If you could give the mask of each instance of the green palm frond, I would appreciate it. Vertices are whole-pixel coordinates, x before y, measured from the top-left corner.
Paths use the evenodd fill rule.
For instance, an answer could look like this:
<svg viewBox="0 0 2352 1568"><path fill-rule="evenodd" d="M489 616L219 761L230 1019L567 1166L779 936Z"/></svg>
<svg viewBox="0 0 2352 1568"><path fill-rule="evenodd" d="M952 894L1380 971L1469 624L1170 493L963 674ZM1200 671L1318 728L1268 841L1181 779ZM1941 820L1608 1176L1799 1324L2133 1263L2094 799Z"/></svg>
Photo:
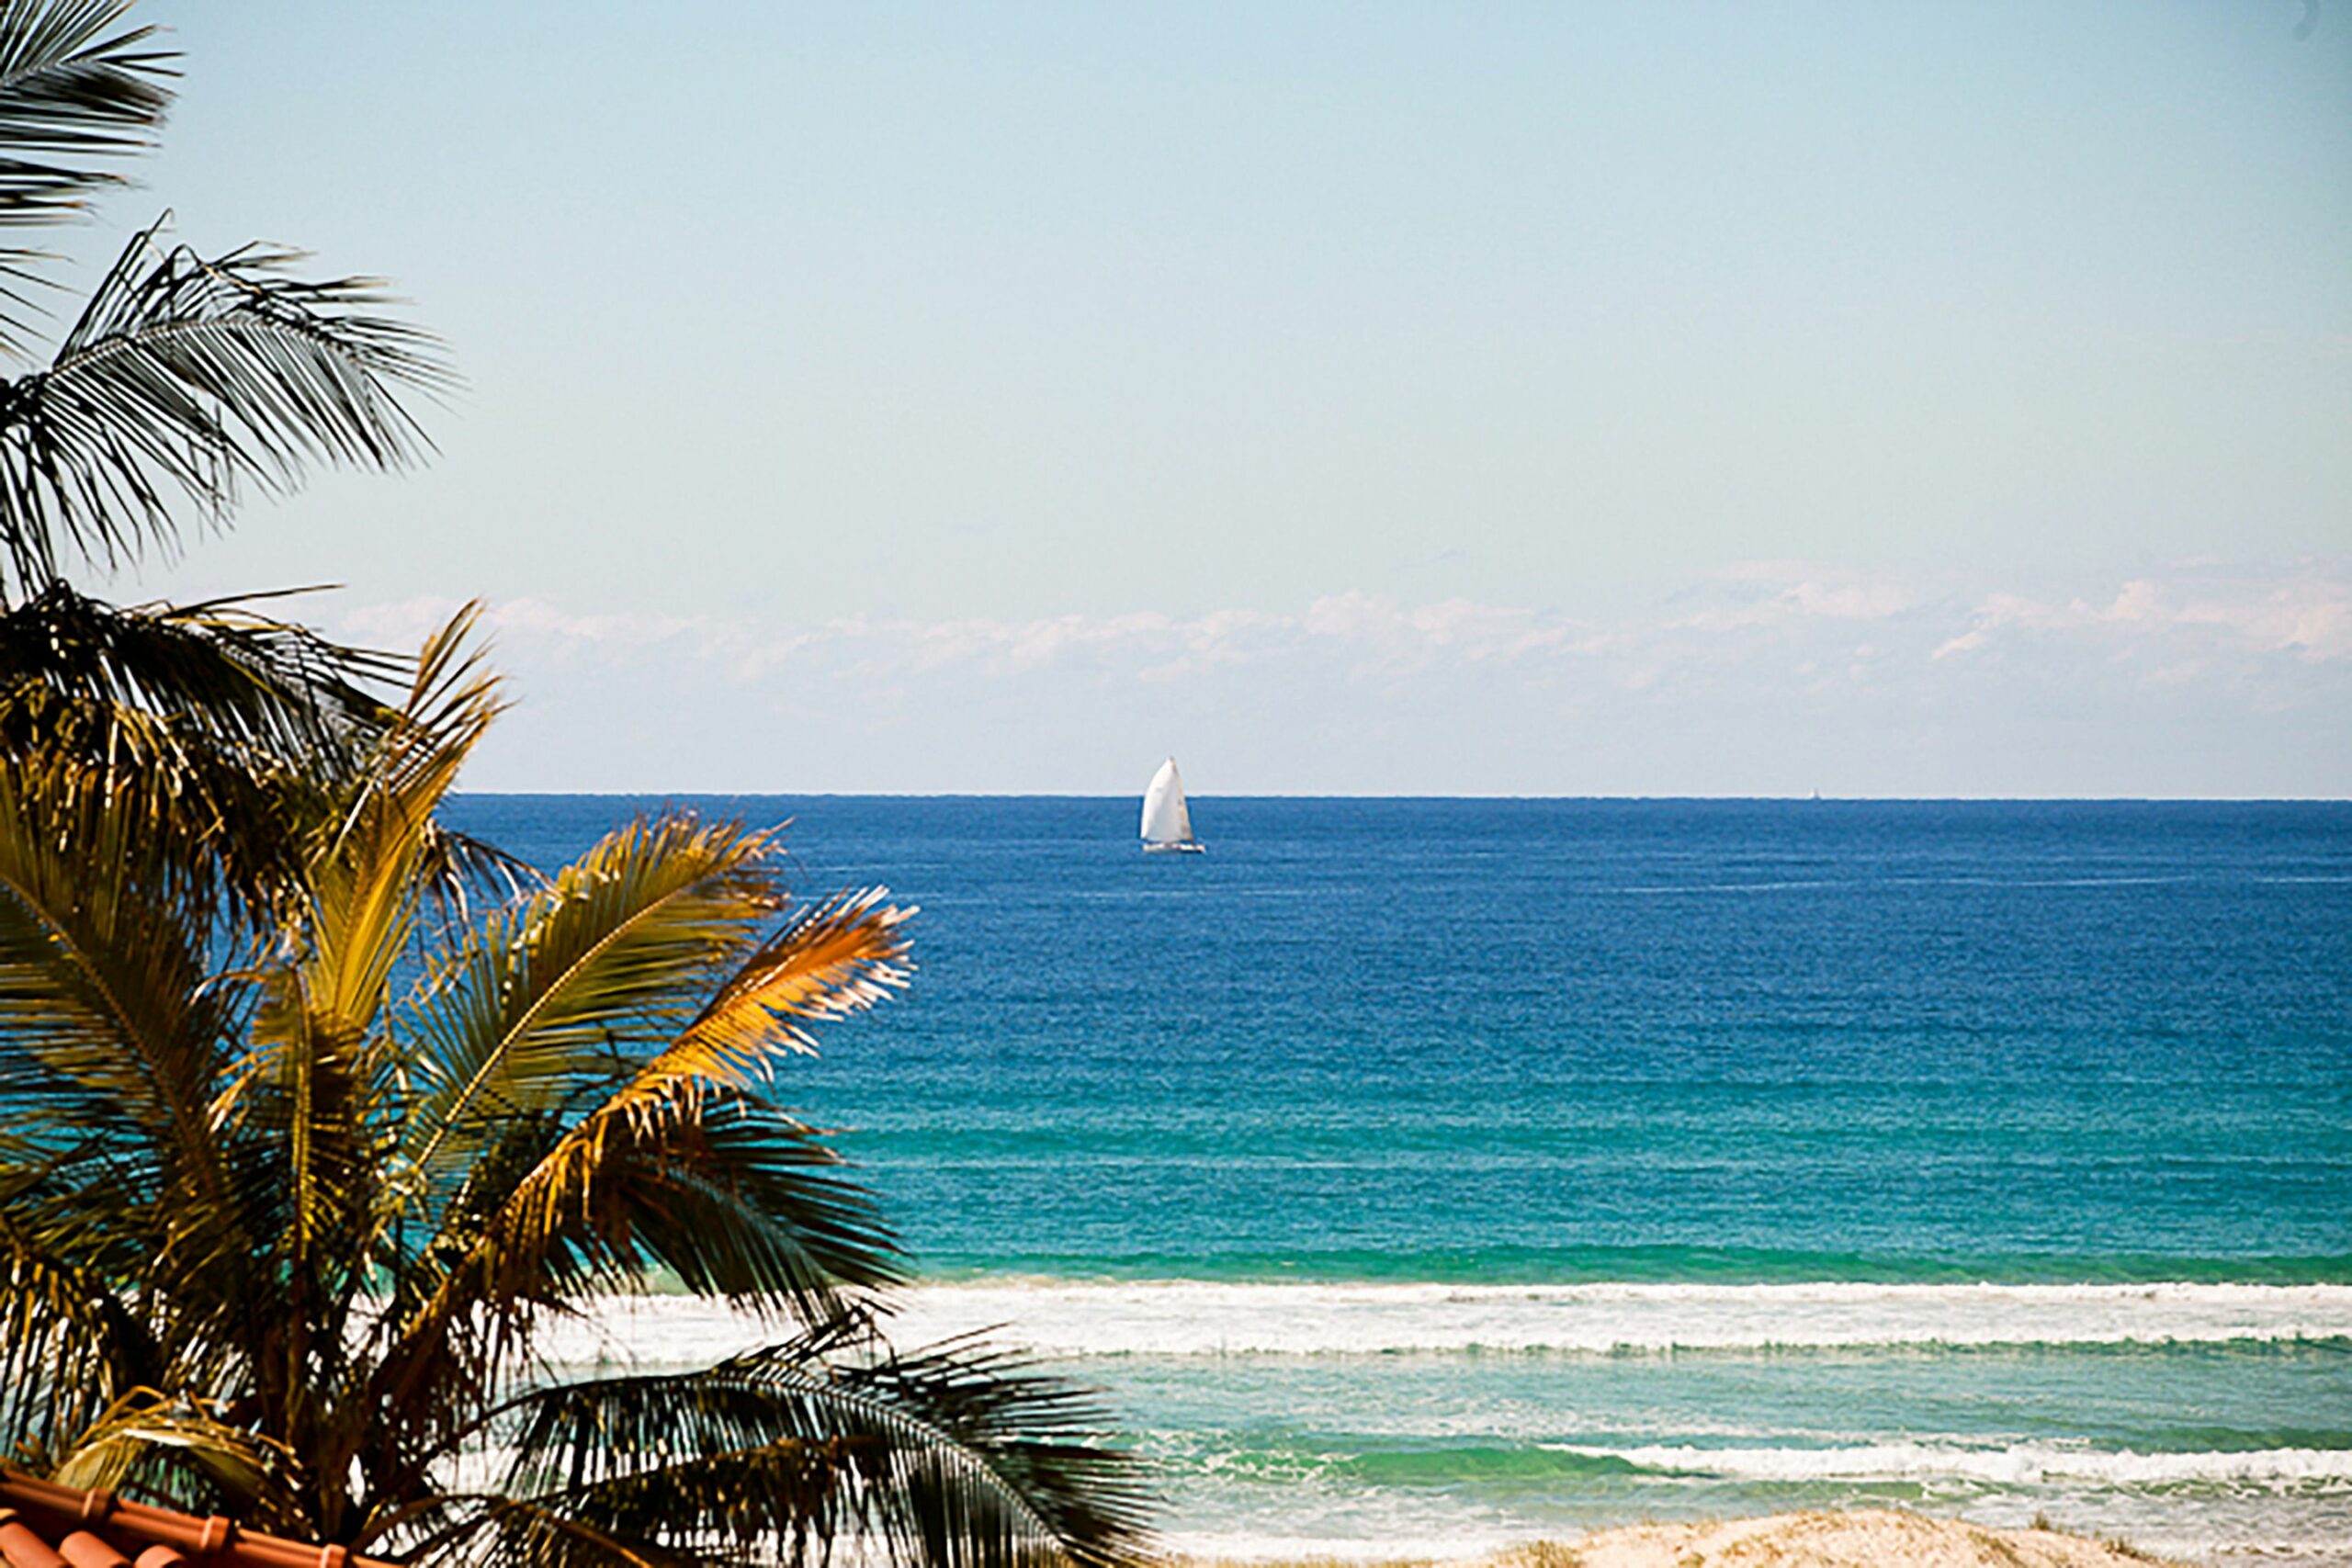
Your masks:
<svg viewBox="0 0 2352 1568"><path fill-rule="evenodd" d="M759 1311L783 1310L804 1322L831 1321L848 1310L840 1295L844 1287L871 1291L900 1278L895 1240L869 1195L842 1176L844 1162L818 1132L759 1099L715 1085L704 1089L690 1114L650 1114L613 1120L600 1127L594 1171L548 1213L514 1202L517 1191L529 1193L566 1148L560 1140L479 1229L469 1224L481 1195L462 1192L439 1239L444 1247L466 1237L493 1299L544 1297L571 1301L592 1291L627 1292L650 1269L665 1270L688 1289ZM482 1167L494 1187L497 1161Z"/></svg>
<svg viewBox="0 0 2352 1568"><path fill-rule="evenodd" d="M405 1522L428 1529L420 1531L424 1547L403 1551L403 1558L422 1564L526 1562L548 1568L560 1564L595 1568L731 1568L728 1559L715 1554L686 1555L650 1550L592 1521L563 1503L551 1506L493 1493L470 1492L441 1495Z"/></svg>
<svg viewBox="0 0 2352 1568"><path fill-rule="evenodd" d="M632 1561L820 1562L842 1545L881 1551L890 1562L933 1565L1118 1564L1140 1560L1148 1496L1133 1457L1103 1442L1102 1413L1084 1391L1036 1372L1023 1359L966 1340L900 1356L833 1332L806 1336L691 1373L591 1380L532 1392L512 1407L511 1463L499 1496L521 1506L490 1513L487 1540L441 1543L504 1568L600 1568ZM608 1543L545 1529L548 1515L594 1518Z"/></svg>
<svg viewBox="0 0 2352 1568"><path fill-rule="evenodd" d="M898 929L911 912L883 905L880 889L819 904L784 925L668 1045L628 1069L606 1098L571 1126L504 1196L483 1247L497 1256L496 1273L515 1280L533 1277L554 1247L569 1244L595 1215L606 1176L639 1168L628 1162L695 1123L714 1100L738 1101L761 1081L776 1054L812 1048L797 1019L838 1018L870 1005L904 982L905 942Z"/></svg>
<svg viewBox="0 0 2352 1568"><path fill-rule="evenodd" d="M440 953L452 942L460 942L477 921L476 905L492 911L517 902L548 885L540 870L517 855L478 836L460 831L437 817L420 874L427 882L435 917L430 936Z"/></svg>
<svg viewBox="0 0 2352 1568"><path fill-rule="evenodd" d="M374 1260L360 1249L377 1204L393 1108L388 1060L379 1043L333 1009L316 1004L300 969L282 965L268 971L251 1032L254 1049L243 1064L229 1111L241 1141L266 1148L276 1158L280 1180L269 1185L268 1255L273 1265L322 1303L311 1319L287 1325L299 1334L317 1324L338 1332L356 1280L363 1280ZM309 1377L342 1360L339 1337L288 1348L288 1378Z"/></svg>
<svg viewBox="0 0 2352 1568"><path fill-rule="evenodd" d="M814 1050L802 1021L839 1018L872 1005L905 981L902 922L913 912L885 905L879 889L839 897L799 913L763 944L673 1041L646 1061L558 1142L506 1198L485 1240L503 1295L548 1267L560 1248L608 1246L594 1223L625 1198L630 1179L665 1176L676 1155L757 1156L729 1179L784 1195L783 1174L811 1164L812 1134L788 1118L745 1110L779 1054ZM781 1225L804 1231L822 1271L857 1283L895 1278L888 1236L876 1228L867 1240L842 1223L855 1211L829 1205L804 1225L790 1208L775 1215ZM726 1292L814 1321L835 1315L830 1292L811 1298L788 1275L773 1292L753 1259ZM730 1107L746 1136L735 1141L709 1136ZM638 1244L658 1253L667 1239L653 1232Z"/></svg>
<svg viewBox="0 0 2352 1568"><path fill-rule="evenodd" d="M154 28L119 26L130 0L6 0L0 4L0 227L48 224L77 214L92 191L122 183L112 164L148 148L169 104L172 54L150 48ZM0 352L19 352L21 319L40 254L17 247L0 247Z"/></svg>
<svg viewBox="0 0 2352 1568"><path fill-rule="evenodd" d="M840 1291L876 1291L902 1278L897 1240L868 1192L843 1177L844 1161L820 1133L756 1097L713 1088L689 1126L632 1128L639 1180L617 1190L613 1233L629 1239L645 1262L695 1292L762 1312L786 1302L802 1321L829 1319L841 1313Z"/></svg>
<svg viewBox="0 0 2352 1568"><path fill-rule="evenodd" d="M842 894L796 913L720 987L673 1045L653 1063L632 1092L656 1094L672 1079L706 1078L748 1088L764 1080L781 1054L816 1052L807 1023L842 1019L871 1007L908 983L907 946L899 928L919 911L885 905L888 889L875 888Z"/></svg>
<svg viewBox="0 0 2352 1568"><path fill-rule="evenodd" d="M161 1292L175 1300L170 1320L148 1326L156 1372L185 1354L184 1372L220 1369L222 1339L251 1302L245 1291L260 1240L237 1154L214 1114L214 1090L235 1054L252 987L209 970L213 942L226 939L203 857L159 824L135 775L94 773L67 761L47 768L0 764L0 1095L14 1140L0 1174L15 1222L113 1300L126 1292Z"/></svg>
<svg viewBox="0 0 2352 1568"><path fill-rule="evenodd" d="M585 1311L594 1296L636 1292L657 1270L695 1293L723 1298L760 1315L783 1307L802 1322L857 1322L867 1293L899 1280L895 1244L868 1194L842 1178L840 1156L814 1132L761 1100L718 1090L692 1122L621 1122L605 1143L592 1187L554 1214L512 1202L514 1168L537 1175L564 1133L549 1121L517 1118L506 1143L478 1163L479 1182L458 1194L430 1252L408 1265L403 1282L439 1289L401 1297L382 1327L398 1331L376 1358L375 1398L414 1407L418 1427L447 1441L465 1426L463 1410L427 1411L416 1391L496 1387L501 1367L525 1364L537 1314Z"/></svg>
<svg viewBox="0 0 2352 1568"><path fill-rule="evenodd" d="M61 547L107 567L177 538L174 497L218 521L245 483L274 492L289 489L314 465L401 468L428 445L395 391L403 386L438 393L453 382L430 334L375 311L391 301L375 279L300 280L288 274L299 253L252 245L211 260L158 242L159 226L137 235L104 279L47 368L0 384L0 565L16 597L36 593L57 577Z"/></svg>

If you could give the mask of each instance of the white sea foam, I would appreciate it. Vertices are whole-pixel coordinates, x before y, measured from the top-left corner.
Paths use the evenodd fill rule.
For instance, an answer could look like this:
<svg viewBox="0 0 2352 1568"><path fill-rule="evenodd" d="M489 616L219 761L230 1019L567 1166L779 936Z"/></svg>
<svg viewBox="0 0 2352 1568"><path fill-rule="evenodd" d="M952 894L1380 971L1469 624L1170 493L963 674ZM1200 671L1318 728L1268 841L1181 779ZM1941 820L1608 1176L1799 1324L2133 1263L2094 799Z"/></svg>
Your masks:
<svg viewBox="0 0 2352 1568"><path fill-rule="evenodd" d="M1543 1287L1360 1283L1090 1282L999 1280L916 1288L902 1298L892 1337L910 1345L989 1329L997 1340L1054 1357L1246 1354L1363 1354L1463 1351L1591 1353L1862 1346L2143 1345L2352 1338L2352 1286L2173 1283L2119 1285L1882 1284L1589 1284ZM677 1364L712 1359L775 1336L726 1307L682 1297L620 1297L549 1345L559 1361Z"/></svg>
<svg viewBox="0 0 2352 1568"><path fill-rule="evenodd" d="M2109 1451L2060 1444L2029 1442L1999 1447L1897 1442L1834 1448L1769 1447L1717 1448L1685 1445L1640 1445L1620 1448L1561 1444L1544 1445L1557 1451L1621 1461L1650 1470L1743 1481L1783 1482L1962 1479L2008 1486L2091 1483L2105 1486L2149 1487L2207 1484L2252 1491L2336 1490L2352 1485L2352 1450L2290 1449L2232 1451L2154 1452Z"/></svg>

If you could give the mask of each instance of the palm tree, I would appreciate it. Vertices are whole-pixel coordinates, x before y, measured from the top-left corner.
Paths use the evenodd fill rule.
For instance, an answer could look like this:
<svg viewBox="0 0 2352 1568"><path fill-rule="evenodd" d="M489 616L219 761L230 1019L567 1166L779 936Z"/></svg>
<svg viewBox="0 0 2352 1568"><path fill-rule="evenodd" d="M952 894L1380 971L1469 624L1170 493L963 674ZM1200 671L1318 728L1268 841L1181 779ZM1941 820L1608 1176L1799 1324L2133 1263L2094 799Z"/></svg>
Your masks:
<svg viewBox="0 0 2352 1568"><path fill-rule="evenodd" d="M452 379L428 334L381 313L389 299L370 278L306 281L292 275L296 253L259 244L209 257L168 242L161 220L132 238L38 364L33 362L50 258L19 244L0 245L0 355L31 366L0 383L0 757L70 748L145 781L149 809L212 833L249 897L286 886L295 860L273 797L277 784L311 776L385 717L382 680L399 671L380 656L339 646L246 602L118 608L75 588L69 571L107 571L177 543L184 516L215 527L228 521L242 491L283 491L317 466L403 467L427 446L399 394L445 389ZM128 24L129 0L0 0L0 230L40 229L79 217L96 194L123 184L117 166L149 146L169 104L174 56L157 48L153 28Z"/></svg>
<svg viewBox="0 0 2352 1568"><path fill-rule="evenodd" d="M901 1266L889 1233L822 1134L775 1106L763 1086L818 1023L865 1010L905 980L904 914L873 892L790 906L771 835L672 812L624 826L533 892L442 926L434 899L435 814L500 703L463 645L464 616L425 646L411 689L304 839L299 893L266 940L239 941L220 919L225 891L203 845L158 830L122 776L68 758L0 767L0 1433L27 1469L409 1562L578 1565L818 1561L844 1544L922 1564L1123 1563L1139 1551L1142 1496L1126 1455L1093 1437L1096 1416L1075 1391L974 1343L896 1355L876 1330ZM777 1342L695 1371L561 1379L543 1331L639 1284L651 1269L772 1325Z"/></svg>
<svg viewBox="0 0 2352 1568"><path fill-rule="evenodd" d="M789 908L771 836L672 813L631 825L554 877L477 917L447 895L496 859L447 829L436 810L498 705L454 626L412 663L336 646L250 600L179 607L108 605L70 581L175 545L183 513L218 525L243 489L285 490L322 463L397 468L425 447L399 395L448 384L430 339L383 315L370 280L300 281L289 253L254 245L210 258L166 243L161 224L137 234L38 366L0 383L0 1442L21 1467L411 1562L553 1565L808 1559L847 1541L923 1563L1120 1562L1136 1550L1140 1497L1126 1458L1091 1439L1093 1416L1074 1392L975 1343L897 1355L876 1331L901 1266L889 1233L824 1139L766 1099L765 1077L815 1022L863 1010L903 979L901 916L871 895ZM151 140L169 100L170 61L120 0L0 0L0 229L69 219ZM773 1327L776 1343L692 1373L559 1380L542 1332L655 1269ZM29 362L42 256L0 245L0 352Z"/></svg>

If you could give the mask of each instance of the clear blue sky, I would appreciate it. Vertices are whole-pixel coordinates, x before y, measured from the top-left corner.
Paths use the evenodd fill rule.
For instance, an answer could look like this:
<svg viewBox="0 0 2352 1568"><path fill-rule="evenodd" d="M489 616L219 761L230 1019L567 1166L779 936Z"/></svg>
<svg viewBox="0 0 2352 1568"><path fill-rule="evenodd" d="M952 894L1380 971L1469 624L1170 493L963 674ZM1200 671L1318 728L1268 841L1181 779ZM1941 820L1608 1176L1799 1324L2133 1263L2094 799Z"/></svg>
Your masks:
<svg viewBox="0 0 2352 1568"><path fill-rule="evenodd" d="M1198 792L2352 795L2352 5L2301 0L2053 5L334 6L157 0L187 70L164 150L77 243L94 254L163 205L202 248L267 236L317 250L321 270L386 273L449 343L470 387L428 420L442 457L412 477L333 477L116 584L123 598L340 581L315 614L345 631L410 641L450 601L488 598L521 704L470 781L482 788L1132 792L1173 750Z"/></svg>

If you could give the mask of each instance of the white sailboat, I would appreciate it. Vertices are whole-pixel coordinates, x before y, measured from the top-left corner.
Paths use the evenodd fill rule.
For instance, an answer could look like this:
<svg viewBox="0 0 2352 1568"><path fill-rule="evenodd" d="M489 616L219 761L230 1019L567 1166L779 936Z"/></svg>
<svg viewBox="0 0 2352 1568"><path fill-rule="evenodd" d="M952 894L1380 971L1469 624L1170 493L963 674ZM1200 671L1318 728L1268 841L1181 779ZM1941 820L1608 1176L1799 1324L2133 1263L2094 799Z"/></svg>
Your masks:
<svg viewBox="0 0 2352 1568"><path fill-rule="evenodd" d="M1148 853L1204 852L1205 846L1194 838L1180 773L1172 757L1164 761L1150 782L1144 797L1140 828L1143 851Z"/></svg>

